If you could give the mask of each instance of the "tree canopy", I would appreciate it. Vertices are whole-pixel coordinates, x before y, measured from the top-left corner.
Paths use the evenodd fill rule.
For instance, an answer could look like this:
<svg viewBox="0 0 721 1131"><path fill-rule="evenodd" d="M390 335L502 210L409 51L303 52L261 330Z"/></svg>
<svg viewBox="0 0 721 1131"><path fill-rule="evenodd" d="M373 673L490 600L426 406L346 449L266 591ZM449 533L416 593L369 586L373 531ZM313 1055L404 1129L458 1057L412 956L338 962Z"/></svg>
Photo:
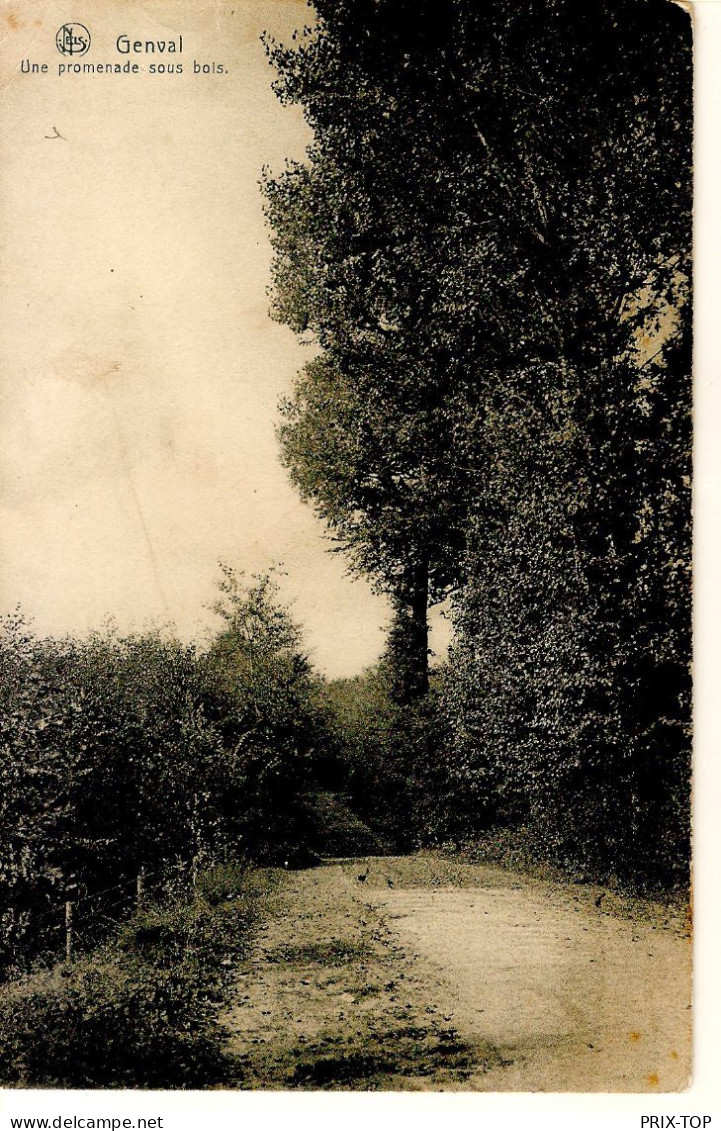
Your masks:
<svg viewBox="0 0 721 1131"><path fill-rule="evenodd" d="M280 99L301 104L315 136L306 160L263 182L274 243L274 313L316 347L285 407L280 436L290 475L358 567L394 596L399 610L442 598L462 581L470 515L476 512L489 466L483 428L509 375L524 369L543 382L566 366L577 373L575 415L587 422L596 447L618 428L636 392L641 344L681 332L673 317L686 296L689 266L689 118L683 111L690 87L690 53L677 49L687 30L686 15L661 0L575 4L568 0L490 1L316 0L317 22L288 47L268 43ZM597 459L596 503L605 518L608 478ZM658 370L648 361L651 385Z"/></svg>

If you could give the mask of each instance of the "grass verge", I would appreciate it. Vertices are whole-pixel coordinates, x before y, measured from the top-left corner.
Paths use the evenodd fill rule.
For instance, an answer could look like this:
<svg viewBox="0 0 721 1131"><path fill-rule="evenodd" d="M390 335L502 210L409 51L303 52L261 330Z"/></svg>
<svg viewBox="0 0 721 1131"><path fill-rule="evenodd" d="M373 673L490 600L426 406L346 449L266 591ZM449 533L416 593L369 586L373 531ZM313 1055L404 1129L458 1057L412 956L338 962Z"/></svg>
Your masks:
<svg viewBox="0 0 721 1131"><path fill-rule="evenodd" d="M231 983L235 962L247 955L262 906L278 883L278 874L230 865L214 869L201 876L193 898L138 910L109 944L69 966L57 967L3 987L0 993L0 1060L3 1084L17 1087L182 1089L238 1084L238 1067L226 1051L224 1030L218 1019L219 1008Z"/></svg>

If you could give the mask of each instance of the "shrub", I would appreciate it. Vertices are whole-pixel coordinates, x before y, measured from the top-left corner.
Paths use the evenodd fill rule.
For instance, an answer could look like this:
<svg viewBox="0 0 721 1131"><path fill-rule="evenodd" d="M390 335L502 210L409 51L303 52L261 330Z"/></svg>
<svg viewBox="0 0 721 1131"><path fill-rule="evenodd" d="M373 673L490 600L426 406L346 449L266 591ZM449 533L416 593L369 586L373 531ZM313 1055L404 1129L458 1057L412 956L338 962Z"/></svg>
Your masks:
<svg viewBox="0 0 721 1131"><path fill-rule="evenodd" d="M157 968L137 962L127 966L86 962L61 985L38 986L0 1006L0 1043L6 1083L50 1087L190 1087L222 1080L222 1059L219 1055L214 1007L188 970Z"/></svg>
<svg viewBox="0 0 721 1131"><path fill-rule="evenodd" d="M126 912L138 872L164 873L179 863L208 865L235 856L276 864L305 849L310 827L304 793L312 771L313 747L321 741L322 721L315 707L315 680L300 647L299 632L278 600L275 584L266 576L245 587L232 570L225 569L222 584L225 627L205 653L156 633L123 636L112 630L83 641L35 638L19 615L6 618L0 634L0 906L0 973L19 972L37 955L58 956L63 901L77 902L86 940L97 943L107 903L120 902L119 913ZM96 896L115 887L122 889L104 901Z"/></svg>

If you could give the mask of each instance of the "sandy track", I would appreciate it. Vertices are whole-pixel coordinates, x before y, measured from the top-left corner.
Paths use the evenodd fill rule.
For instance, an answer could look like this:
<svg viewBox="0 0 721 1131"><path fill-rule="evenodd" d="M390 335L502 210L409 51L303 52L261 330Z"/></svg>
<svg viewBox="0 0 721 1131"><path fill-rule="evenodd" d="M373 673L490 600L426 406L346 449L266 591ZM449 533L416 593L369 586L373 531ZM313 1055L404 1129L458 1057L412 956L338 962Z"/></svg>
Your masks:
<svg viewBox="0 0 721 1131"><path fill-rule="evenodd" d="M678 1091L688 1085L690 1057L690 948L688 940L660 924L623 919L595 907L569 891L547 885L456 890L410 890L389 892L383 907L401 941L434 965L438 973L442 1008L454 1016L454 1024L464 1039L491 1041L506 1063L471 1082L480 1089L547 1091Z"/></svg>
<svg viewBox="0 0 721 1131"><path fill-rule="evenodd" d="M426 853L410 857L345 861L288 876L282 904L268 921L252 958L238 974L238 1003L226 1018L233 1035L229 1047L245 1064L246 1086L256 1088L323 1087L508 1091L673 1091L687 1086L690 1060L690 945L679 924L656 905L625 905L600 889L532 880L498 868L472 865Z"/></svg>

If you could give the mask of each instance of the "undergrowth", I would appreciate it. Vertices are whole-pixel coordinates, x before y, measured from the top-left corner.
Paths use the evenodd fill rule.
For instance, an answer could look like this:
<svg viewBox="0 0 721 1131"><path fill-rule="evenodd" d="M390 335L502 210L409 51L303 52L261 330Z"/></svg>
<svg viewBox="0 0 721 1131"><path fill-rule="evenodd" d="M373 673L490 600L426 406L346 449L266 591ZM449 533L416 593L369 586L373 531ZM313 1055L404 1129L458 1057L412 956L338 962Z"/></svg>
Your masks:
<svg viewBox="0 0 721 1131"><path fill-rule="evenodd" d="M229 865L202 874L192 899L141 909L123 925L112 942L74 964L39 973L5 987L0 998L0 1060L3 1084L24 1087L111 1088L196 1088L237 1082L237 1066L224 1050L225 1033L217 1017L236 961L247 954L262 905L277 884L277 873Z"/></svg>

